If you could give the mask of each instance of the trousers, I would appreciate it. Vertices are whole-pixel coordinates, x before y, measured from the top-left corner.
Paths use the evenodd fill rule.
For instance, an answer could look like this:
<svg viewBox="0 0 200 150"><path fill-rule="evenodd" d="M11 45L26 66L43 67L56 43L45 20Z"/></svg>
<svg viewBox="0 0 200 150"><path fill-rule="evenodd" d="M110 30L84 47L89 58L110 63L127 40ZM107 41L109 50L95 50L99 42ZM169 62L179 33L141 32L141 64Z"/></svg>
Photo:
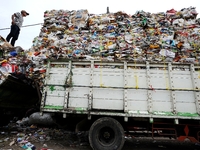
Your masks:
<svg viewBox="0 0 200 150"><path fill-rule="evenodd" d="M9 42L12 37L11 44L13 46L14 46L17 39L18 39L20 32L20 28L15 24L11 25L11 27L10 32L6 38L7 42Z"/></svg>

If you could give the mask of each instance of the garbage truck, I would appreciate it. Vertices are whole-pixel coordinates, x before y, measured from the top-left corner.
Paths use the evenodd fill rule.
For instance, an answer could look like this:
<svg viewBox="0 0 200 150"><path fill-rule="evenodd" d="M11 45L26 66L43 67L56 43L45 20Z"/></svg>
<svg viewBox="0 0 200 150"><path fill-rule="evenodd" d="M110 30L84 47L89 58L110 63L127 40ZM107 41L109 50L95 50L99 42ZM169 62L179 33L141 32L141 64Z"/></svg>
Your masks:
<svg viewBox="0 0 200 150"><path fill-rule="evenodd" d="M83 123L83 128L88 128L88 134L90 146L94 149L99 150L118 150L122 149L124 144L126 135L130 135L135 137L144 136L155 138L156 137L167 137L181 141L188 139L192 142L200 142L200 68L199 64L171 62L156 63L150 62L118 61L84 60L50 60L47 65L46 75L42 95L40 109L41 115L46 112L58 114L67 119L72 117L78 120L85 118L86 123Z"/></svg>

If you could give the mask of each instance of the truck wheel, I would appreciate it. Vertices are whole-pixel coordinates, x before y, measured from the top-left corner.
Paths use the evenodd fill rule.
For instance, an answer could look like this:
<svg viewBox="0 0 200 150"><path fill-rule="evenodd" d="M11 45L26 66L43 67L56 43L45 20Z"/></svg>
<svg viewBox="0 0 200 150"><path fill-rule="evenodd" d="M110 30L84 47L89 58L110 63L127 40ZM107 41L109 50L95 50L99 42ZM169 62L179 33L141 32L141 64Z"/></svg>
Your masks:
<svg viewBox="0 0 200 150"><path fill-rule="evenodd" d="M103 117L95 121L90 128L89 133L89 138L90 146L95 150L121 150L124 144L125 139L124 138L124 130L120 123L116 120L112 118L107 117Z"/></svg>

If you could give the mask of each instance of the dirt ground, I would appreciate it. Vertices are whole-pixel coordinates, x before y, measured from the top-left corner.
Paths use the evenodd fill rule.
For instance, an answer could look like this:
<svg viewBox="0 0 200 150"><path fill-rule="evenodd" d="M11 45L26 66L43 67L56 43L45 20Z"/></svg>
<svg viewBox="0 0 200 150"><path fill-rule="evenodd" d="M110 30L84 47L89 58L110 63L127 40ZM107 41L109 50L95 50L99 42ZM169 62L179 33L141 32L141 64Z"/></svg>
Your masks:
<svg viewBox="0 0 200 150"><path fill-rule="evenodd" d="M126 137L126 140L124 146L122 150L180 150L178 149L185 150L200 150L200 144L196 143L192 143L189 141L180 142L176 140L172 140L165 138L155 138L157 139L148 138L130 137ZM61 135L51 139L45 140L38 140L29 138L27 141L34 145L35 150L92 150L92 149L87 141L81 142L75 135L71 133L70 134L65 133L66 136ZM14 138L15 140L16 138L17 137L12 135L8 136L1 135L0 140L1 138L0 146L0 150L21 150L26 149L22 147L23 144L16 143L11 146L8 144L11 144Z"/></svg>
<svg viewBox="0 0 200 150"><path fill-rule="evenodd" d="M0 150L25 150L23 149L30 150L92 150L89 144L88 139L88 132L81 132L77 133L70 131L62 129L48 127L28 126L20 126L11 123L11 124L4 126L0 127ZM200 143L192 143L187 140L183 142L178 141L173 139L163 138L156 138L154 139L145 137L141 137L125 136L125 142L124 146L122 150L180 150L178 149L185 150L200 150Z"/></svg>

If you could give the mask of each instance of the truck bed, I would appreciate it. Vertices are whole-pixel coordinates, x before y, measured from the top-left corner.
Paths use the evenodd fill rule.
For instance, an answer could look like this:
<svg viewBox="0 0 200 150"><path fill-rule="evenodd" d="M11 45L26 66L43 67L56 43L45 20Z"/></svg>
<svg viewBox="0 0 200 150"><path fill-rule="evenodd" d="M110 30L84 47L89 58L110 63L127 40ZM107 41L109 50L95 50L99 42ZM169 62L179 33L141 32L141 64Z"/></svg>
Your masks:
<svg viewBox="0 0 200 150"><path fill-rule="evenodd" d="M41 112L58 112L63 113L64 116L69 113L95 115L124 116L125 118L132 117L163 118L182 119L195 119L200 120L200 66L195 64L165 63L148 63L148 62L139 64L134 62L113 62L91 61L63 61L50 61L48 65L41 104Z"/></svg>

